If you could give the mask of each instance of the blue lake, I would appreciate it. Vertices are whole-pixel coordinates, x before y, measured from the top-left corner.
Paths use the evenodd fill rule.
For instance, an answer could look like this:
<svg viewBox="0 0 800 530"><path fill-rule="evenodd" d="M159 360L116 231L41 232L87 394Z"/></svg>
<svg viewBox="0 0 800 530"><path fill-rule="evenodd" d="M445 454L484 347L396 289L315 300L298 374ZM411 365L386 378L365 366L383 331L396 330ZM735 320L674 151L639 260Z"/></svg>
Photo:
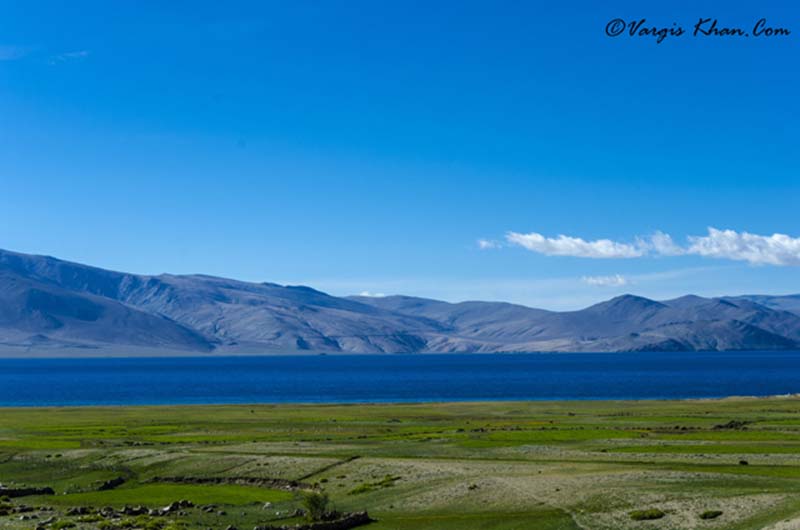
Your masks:
<svg viewBox="0 0 800 530"><path fill-rule="evenodd" d="M618 354L596 353L463 355L365 355L84 359L0 359L0 406L156 404L402 402L429 401L687 398L800 393L800 352L737 352L733 353L636 353Z"/></svg>

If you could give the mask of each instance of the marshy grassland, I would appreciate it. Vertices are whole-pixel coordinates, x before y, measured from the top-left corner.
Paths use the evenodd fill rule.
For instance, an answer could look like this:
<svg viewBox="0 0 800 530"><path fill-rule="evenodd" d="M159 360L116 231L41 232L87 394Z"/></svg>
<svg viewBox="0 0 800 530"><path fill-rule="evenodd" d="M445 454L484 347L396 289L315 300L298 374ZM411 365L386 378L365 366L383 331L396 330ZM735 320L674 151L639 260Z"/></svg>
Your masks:
<svg viewBox="0 0 800 530"><path fill-rule="evenodd" d="M51 487L56 494L19 496L0 500L0 528L17 529L221 529L302 523L303 498L311 491L327 493L331 508L345 513L366 510L376 521L365 527L373 530L404 529L574 529L683 528L787 530L800 527L800 398L788 397L684 401L508 402L423 404L188 406L0 409L0 481L6 488ZM163 513L153 513L181 499L186 502Z"/></svg>

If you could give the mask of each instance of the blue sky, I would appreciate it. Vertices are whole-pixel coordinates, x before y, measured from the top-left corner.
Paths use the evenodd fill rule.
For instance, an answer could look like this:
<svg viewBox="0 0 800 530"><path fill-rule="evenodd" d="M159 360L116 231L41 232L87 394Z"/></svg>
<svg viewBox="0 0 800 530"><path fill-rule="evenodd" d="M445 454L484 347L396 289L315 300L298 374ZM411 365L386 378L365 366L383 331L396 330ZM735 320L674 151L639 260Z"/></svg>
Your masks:
<svg viewBox="0 0 800 530"><path fill-rule="evenodd" d="M800 292L799 88L800 9L788 3L496 2L222 2L1 2L0 27L0 248L52 255L109 268L144 273L207 273L249 280L311 285L335 294L402 293L453 300L494 299L560 309L580 307L627 291L662 299L691 292L703 295ZM658 44L650 37L607 37L604 28L611 19L644 19L652 26L683 25L689 32L700 17L718 17L721 26L751 28L760 17L793 33L780 38L675 37ZM654 245L652 235L669 234L672 247Z"/></svg>

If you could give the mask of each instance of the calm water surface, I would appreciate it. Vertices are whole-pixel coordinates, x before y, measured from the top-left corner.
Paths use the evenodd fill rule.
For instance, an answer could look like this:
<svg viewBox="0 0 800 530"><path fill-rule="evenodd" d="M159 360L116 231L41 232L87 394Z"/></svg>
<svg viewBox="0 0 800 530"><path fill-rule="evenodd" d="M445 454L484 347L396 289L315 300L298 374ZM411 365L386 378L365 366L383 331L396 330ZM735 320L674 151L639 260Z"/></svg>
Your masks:
<svg viewBox="0 0 800 530"><path fill-rule="evenodd" d="M732 353L638 353L618 354L596 353L463 355L371 355L153 358L141 359L0 359L0 406L148 404L262 403L304 402L311 403L497 400L628 399L685 398L800 393L800 352L740 352Z"/></svg>

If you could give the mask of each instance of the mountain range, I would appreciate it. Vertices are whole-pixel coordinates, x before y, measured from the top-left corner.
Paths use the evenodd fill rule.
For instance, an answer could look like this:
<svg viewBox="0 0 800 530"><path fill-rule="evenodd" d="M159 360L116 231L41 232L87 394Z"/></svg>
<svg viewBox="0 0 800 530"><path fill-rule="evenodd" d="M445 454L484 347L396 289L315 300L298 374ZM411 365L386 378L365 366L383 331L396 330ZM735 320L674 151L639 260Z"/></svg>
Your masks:
<svg viewBox="0 0 800 530"><path fill-rule="evenodd" d="M577 311L557 312L498 302L469 302L455 303L405 296L367 297L335 297L306 286L284 286L272 283L253 283L203 275L139 275L106 270L52 258L0 250L0 356L62 356L291 353L390 353L596 351L800 350L800 295L777 296L753 295L706 298L690 295L661 302L627 294Z"/></svg>

